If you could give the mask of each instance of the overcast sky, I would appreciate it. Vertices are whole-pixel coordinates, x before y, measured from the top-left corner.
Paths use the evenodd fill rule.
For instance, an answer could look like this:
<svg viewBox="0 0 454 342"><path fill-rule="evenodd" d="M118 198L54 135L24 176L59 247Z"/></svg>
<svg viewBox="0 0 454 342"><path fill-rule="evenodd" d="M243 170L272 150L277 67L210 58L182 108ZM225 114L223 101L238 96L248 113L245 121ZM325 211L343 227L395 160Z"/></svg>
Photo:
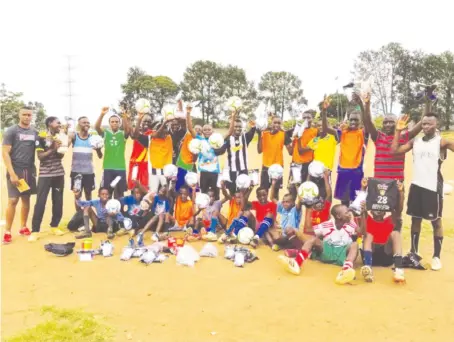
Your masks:
<svg viewBox="0 0 454 342"><path fill-rule="evenodd" d="M42 1L0 0L0 23L1 41L0 64L0 83L5 83L8 89L23 92L25 101L32 100L44 103L49 115L64 116L69 114L66 55L73 55L73 116L89 115L94 120L103 105L116 105L121 96L120 84L124 82L129 67L138 66L152 75L167 75L179 83L186 67L199 59L212 60L220 63L238 65L246 70L248 78L258 82L262 74L268 71L286 71L294 73L302 79L305 96L313 108L325 93L333 92L349 81L354 59L360 51L377 48L392 41L399 42L409 49L420 49L435 53L453 49L451 12L446 6L450 1L435 0L429 1L365 1L353 0L297 1L196 0L128 1ZM337 75L340 81L333 81Z"/></svg>

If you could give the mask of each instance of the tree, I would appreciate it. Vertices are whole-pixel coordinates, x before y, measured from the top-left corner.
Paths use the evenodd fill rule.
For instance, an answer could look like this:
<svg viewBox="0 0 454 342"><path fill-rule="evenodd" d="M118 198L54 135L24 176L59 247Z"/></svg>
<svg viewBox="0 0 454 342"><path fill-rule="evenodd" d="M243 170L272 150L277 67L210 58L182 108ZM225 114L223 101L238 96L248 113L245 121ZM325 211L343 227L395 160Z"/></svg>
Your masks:
<svg viewBox="0 0 454 342"><path fill-rule="evenodd" d="M331 99L329 107L327 109L327 117L331 118L335 118L339 121L342 121L345 116L346 113L349 108L349 101L346 95L337 93L334 93L327 96ZM318 104L318 105L321 112L322 108L323 101Z"/></svg>
<svg viewBox="0 0 454 342"><path fill-rule="evenodd" d="M14 92L7 90L5 84L1 84L0 91L0 101L1 127L3 128L8 127L18 122L18 116L19 110L24 106L23 102L21 98L23 94L19 92Z"/></svg>
<svg viewBox="0 0 454 342"><path fill-rule="evenodd" d="M399 43L390 43L382 47L378 50L368 50L360 53L354 65L354 74L356 80L368 80L372 75L373 79L371 99L372 105L382 113L392 113L394 104L397 97L396 89L397 83L402 78L397 74L406 52Z"/></svg>
<svg viewBox="0 0 454 342"><path fill-rule="evenodd" d="M126 83L122 84L121 88L124 95L123 98L120 102L120 106L126 108L130 110L133 116L136 114L134 106L135 102L142 96L140 84L139 79L146 75L145 71L137 67L130 67L127 73L127 78Z"/></svg>
<svg viewBox="0 0 454 342"><path fill-rule="evenodd" d="M442 122L446 130L449 130L452 120L452 114L454 106L454 56L452 52L447 51L438 56L438 68L436 68L436 77L438 81L438 85L437 90L438 94L438 103L437 108L438 112L441 116Z"/></svg>
<svg viewBox="0 0 454 342"><path fill-rule="evenodd" d="M271 71L266 73L262 76L258 86L260 91L262 92L258 99L268 102L269 100L274 107L276 114L280 114L281 118L283 118L284 112L291 110L291 103L296 100L298 104L307 104L307 100L303 96L303 90L301 87L302 82L296 75L286 72L273 72Z"/></svg>
<svg viewBox="0 0 454 342"><path fill-rule="evenodd" d="M162 109L165 103L170 101L174 99L178 93L179 89L178 85L170 78L166 76L157 76L152 78L151 86L150 91L152 98L152 103L154 108L157 112L161 112Z"/></svg>
<svg viewBox="0 0 454 342"><path fill-rule="evenodd" d="M36 102L28 102L27 106L32 108L33 110L33 118L32 125L33 125L39 130L45 129L45 120L47 116L46 111L43 104L35 101Z"/></svg>
<svg viewBox="0 0 454 342"><path fill-rule="evenodd" d="M222 88L221 84L222 72L222 67L216 63L211 61L204 61L200 60L189 66L184 73L180 87L183 92L183 99L186 101L200 101L199 106L202 113L202 119L204 123L209 123L211 117L212 119L217 109L221 105L222 97Z"/></svg>

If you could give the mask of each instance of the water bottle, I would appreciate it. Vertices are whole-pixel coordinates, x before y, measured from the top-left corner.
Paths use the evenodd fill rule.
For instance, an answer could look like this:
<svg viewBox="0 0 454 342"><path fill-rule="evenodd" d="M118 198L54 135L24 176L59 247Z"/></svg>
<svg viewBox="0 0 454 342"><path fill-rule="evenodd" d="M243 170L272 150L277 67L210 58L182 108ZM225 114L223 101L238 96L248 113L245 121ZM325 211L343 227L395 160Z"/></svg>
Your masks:
<svg viewBox="0 0 454 342"><path fill-rule="evenodd" d="M137 180L138 172L138 166L136 165L134 165L132 169L131 180L135 181Z"/></svg>
<svg viewBox="0 0 454 342"><path fill-rule="evenodd" d="M83 176L80 174L79 174L75 176L74 181L74 191L76 192L80 192L82 189L82 180Z"/></svg>
<svg viewBox="0 0 454 342"><path fill-rule="evenodd" d="M110 184L110 186L113 190L115 188L121 179L121 176L117 176Z"/></svg>

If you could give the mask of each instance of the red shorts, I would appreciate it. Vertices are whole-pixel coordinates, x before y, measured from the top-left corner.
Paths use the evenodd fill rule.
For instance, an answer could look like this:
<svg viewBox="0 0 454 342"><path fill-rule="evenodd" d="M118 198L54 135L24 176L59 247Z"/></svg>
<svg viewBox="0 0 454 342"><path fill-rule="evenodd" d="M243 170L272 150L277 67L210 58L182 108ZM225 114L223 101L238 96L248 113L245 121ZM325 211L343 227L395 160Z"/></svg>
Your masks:
<svg viewBox="0 0 454 342"><path fill-rule="evenodd" d="M205 228L210 228L211 222L211 220L204 220L202 221Z"/></svg>
<svg viewBox="0 0 454 342"><path fill-rule="evenodd" d="M134 181L131 180L133 167L137 165L138 167L137 180L139 180L142 185L146 187L148 187L148 162L130 162L129 166L128 175L128 189L130 189L134 188Z"/></svg>

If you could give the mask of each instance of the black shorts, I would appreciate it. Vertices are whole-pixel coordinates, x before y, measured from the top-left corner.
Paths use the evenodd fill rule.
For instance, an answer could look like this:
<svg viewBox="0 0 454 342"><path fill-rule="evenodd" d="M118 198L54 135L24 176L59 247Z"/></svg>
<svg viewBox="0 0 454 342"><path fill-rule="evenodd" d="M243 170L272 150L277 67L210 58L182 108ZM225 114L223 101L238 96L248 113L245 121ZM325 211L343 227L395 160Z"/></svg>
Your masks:
<svg viewBox="0 0 454 342"><path fill-rule="evenodd" d="M127 184L126 171L124 170L104 170L102 184L101 186L104 187L110 188L110 184L116 177L120 176L121 178L115 189L117 189L118 192L123 193L127 191Z"/></svg>
<svg viewBox="0 0 454 342"><path fill-rule="evenodd" d="M408 197L407 204L407 215L417 218L421 218L426 220L433 221L441 217L442 217L443 201L443 197L441 191L437 192L426 189L418 186L414 184L411 184Z"/></svg>
<svg viewBox="0 0 454 342"><path fill-rule="evenodd" d="M268 167L263 166L261 171L260 178L260 187L264 188L268 190L271 188L271 182L268 173ZM283 179L284 178L279 178L276 183L277 189L282 189Z"/></svg>
<svg viewBox="0 0 454 342"><path fill-rule="evenodd" d="M30 188L30 190L22 193L18 190L16 186L11 183L9 173L6 174L7 184L8 198L18 198L22 196L29 196L37 193L36 173L35 166L30 168L22 169L14 169L15 172L19 179L24 179Z"/></svg>
<svg viewBox="0 0 454 342"><path fill-rule="evenodd" d="M82 176L82 190L86 193L91 193L95 188L95 175L93 174L81 174ZM80 174L76 172L72 172L70 173L71 185L71 190L75 189L74 188L74 185L75 177Z"/></svg>
<svg viewBox="0 0 454 342"><path fill-rule="evenodd" d="M209 172L202 172L204 171L200 172L200 189L202 193L206 194L210 188L215 192L215 197L217 201L219 198L219 189L217 186L218 177L219 173Z"/></svg>
<svg viewBox="0 0 454 342"><path fill-rule="evenodd" d="M236 184L236 180L239 174L244 174L248 175L248 170L243 170L241 171L230 171L230 178L231 182L226 182L226 186L232 196L233 195L235 194L237 189Z"/></svg>
<svg viewBox="0 0 454 342"><path fill-rule="evenodd" d="M143 229L148 222L154 216L152 212L151 211L149 212L143 216L139 216L126 214L124 216L132 220L132 229Z"/></svg>
<svg viewBox="0 0 454 342"><path fill-rule="evenodd" d="M373 247L372 262L372 266L375 266L388 267L394 264L394 259L392 254L387 254L385 250L385 245L382 245L374 244ZM363 264L365 264L364 259L364 251L360 248L361 255L363 262Z"/></svg>

